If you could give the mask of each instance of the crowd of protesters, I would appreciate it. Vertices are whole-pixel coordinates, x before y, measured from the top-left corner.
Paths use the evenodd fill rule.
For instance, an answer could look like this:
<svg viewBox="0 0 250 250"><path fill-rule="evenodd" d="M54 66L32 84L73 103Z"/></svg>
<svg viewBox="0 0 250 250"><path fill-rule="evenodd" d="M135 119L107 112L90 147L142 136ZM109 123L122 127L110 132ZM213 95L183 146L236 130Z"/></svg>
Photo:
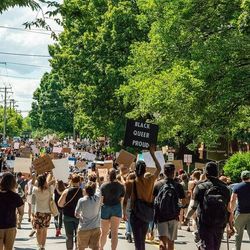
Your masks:
<svg viewBox="0 0 250 250"><path fill-rule="evenodd" d="M136 250L145 250L145 239L155 239L154 228L157 228L160 250L174 250L174 243L177 238L178 232L183 226L187 226L188 231L194 231L194 239L199 250L219 250L225 229L228 238L235 234L235 249L240 250L243 235L245 228L250 238L250 172L246 170L241 173L242 183L232 184L230 178L219 172L217 164L213 162L208 162L203 170L195 169L190 175L183 170L176 171L174 163L168 162L161 168L152 148L150 152L156 167L154 172L148 173L146 163L140 160L136 162L134 170L130 170L125 174L121 174L120 167L116 163L109 171L105 181L99 174L94 162L90 164L91 171L80 171L76 168L72 169L67 183L55 178L52 171L37 175L32 169L30 175L27 179L20 173L14 174L12 169L7 166L4 157L9 158L14 157L19 153L11 148L2 153L1 166L0 199L0 249L13 249L17 229L22 229L22 223L24 212L24 204L28 203L28 221L33 226L28 236L36 235L37 243L37 248L41 250L45 249L47 236L47 230L52 222L51 199L54 199L58 211L53 219L55 226L55 237L62 236L62 228L65 232L65 246L67 250L76 249L82 250L89 248L95 250L104 250L108 237L111 237L111 249L116 250L118 245L118 231L121 221L125 221L126 229L125 236L129 243L134 243ZM115 160L115 156L103 153L100 146L91 147L91 152L96 154L101 159L111 159ZM45 154L51 151L49 146L45 148Z"/></svg>

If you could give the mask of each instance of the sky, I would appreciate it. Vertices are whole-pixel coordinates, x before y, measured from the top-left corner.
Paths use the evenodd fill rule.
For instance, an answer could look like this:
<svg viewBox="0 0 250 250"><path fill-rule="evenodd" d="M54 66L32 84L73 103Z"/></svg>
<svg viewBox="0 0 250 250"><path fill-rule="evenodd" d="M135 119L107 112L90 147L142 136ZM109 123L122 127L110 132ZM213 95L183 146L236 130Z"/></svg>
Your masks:
<svg viewBox="0 0 250 250"><path fill-rule="evenodd" d="M34 33L6 28L7 27L19 28L24 29L23 22L35 20L36 16L41 17L41 13L36 11L34 12L28 8L17 8L12 8L0 14L0 88L7 86L7 87L11 86L13 94L9 93L8 97L11 99L15 99L17 105L16 109L21 111L23 116L26 117L31 108L33 93L37 88L44 73L50 71L49 62L49 57L39 57L31 56L27 57L23 56L1 54L1 52L8 53L13 53L49 56L48 49L48 45L55 42L47 31L40 31L47 34ZM62 30L62 28L57 26L53 21L47 20L53 29L58 30ZM3 93L0 93L0 105L3 104ZM18 65L12 63L27 64L34 66ZM41 67L35 67L34 65Z"/></svg>

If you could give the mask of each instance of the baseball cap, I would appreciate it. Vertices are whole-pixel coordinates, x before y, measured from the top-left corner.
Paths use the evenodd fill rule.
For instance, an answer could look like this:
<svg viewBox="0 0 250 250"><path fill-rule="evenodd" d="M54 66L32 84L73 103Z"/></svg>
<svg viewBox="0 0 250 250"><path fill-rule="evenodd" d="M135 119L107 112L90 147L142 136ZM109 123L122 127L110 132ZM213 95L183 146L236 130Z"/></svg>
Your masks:
<svg viewBox="0 0 250 250"><path fill-rule="evenodd" d="M250 171L246 170L242 171L241 175L241 179L249 179L250 177Z"/></svg>

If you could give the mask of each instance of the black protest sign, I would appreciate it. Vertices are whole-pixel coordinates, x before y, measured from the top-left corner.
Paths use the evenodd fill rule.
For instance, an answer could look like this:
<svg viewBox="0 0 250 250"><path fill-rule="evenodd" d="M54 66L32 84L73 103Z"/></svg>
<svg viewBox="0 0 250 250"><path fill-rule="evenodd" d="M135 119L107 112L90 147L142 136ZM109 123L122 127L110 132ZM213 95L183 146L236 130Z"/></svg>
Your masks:
<svg viewBox="0 0 250 250"><path fill-rule="evenodd" d="M156 145L157 144L157 140L158 132L159 128L158 125L152 124L147 123L143 121L127 120L126 131L125 133L124 146L128 146L133 147L147 149L152 145Z"/></svg>

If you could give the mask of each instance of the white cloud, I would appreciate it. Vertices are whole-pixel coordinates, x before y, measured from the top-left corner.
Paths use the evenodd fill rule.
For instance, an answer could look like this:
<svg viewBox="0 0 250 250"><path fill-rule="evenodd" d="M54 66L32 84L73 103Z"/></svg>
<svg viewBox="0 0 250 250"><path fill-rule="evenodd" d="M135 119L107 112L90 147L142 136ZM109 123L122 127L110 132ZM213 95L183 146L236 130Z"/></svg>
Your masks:
<svg viewBox="0 0 250 250"><path fill-rule="evenodd" d="M26 66L7 64L7 67L0 63L0 86L11 85L14 93L13 96L17 102L19 110L27 111L31 109L31 106L33 93L39 85L42 75L50 69L46 68L38 68ZM49 35L31 33L8 29L4 28L0 28L0 52L6 52L30 54L48 55L48 45L54 43L54 42ZM33 12L28 8L12 8L0 15L0 26L24 28L23 23L27 21L33 21L37 15L37 12ZM48 58L31 57L13 56L0 54L0 62L10 62L40 65L49 66ZM1 76L6 74L10 76L14 76L32 78L37 78L33 80L27 79L21 79ZM63 29L54 24L51 24L54 29ZM26 112L22 115L27 116Z"/></svg>

